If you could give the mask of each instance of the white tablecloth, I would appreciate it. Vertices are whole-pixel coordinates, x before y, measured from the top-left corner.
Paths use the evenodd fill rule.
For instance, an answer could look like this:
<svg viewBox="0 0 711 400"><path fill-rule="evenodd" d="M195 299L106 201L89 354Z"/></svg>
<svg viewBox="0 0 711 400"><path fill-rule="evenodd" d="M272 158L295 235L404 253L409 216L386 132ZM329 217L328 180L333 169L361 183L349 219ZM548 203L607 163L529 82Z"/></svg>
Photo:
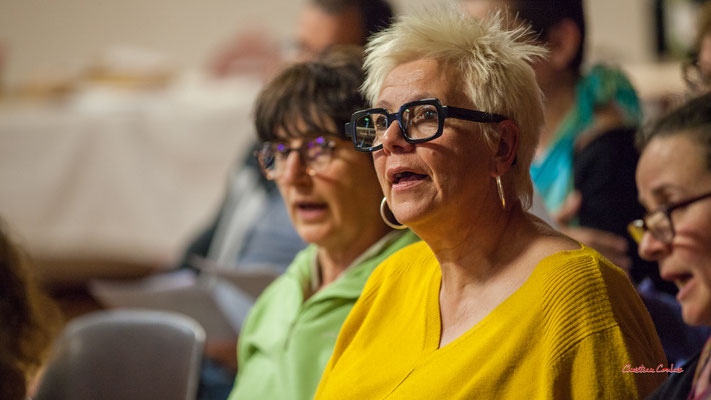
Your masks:
<svg viewBox="0 0 711 400"><path fill-rule="evenodd" d="M108 259L132 263L167 265L178 258L187 240L213 216L224 193L228 170L238 158L244 157L253 131L251 119L253 100L259 88L259 82L244 79L239 81L206 83L198 80L183 81L168 89L139 93L96 88L87 89L61 104L7 105L0 107L0 214L34 257L41 259ZM61 271L52 271L52 275L63 280Z"/></svg>

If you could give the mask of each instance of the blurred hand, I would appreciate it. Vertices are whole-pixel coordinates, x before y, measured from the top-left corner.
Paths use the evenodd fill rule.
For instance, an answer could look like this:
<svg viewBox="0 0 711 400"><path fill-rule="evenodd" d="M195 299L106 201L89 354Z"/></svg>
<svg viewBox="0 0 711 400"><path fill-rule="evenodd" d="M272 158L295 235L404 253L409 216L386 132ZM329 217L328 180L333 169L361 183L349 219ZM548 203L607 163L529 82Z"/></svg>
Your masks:
<svg viewBox="0 0 711 400"><path fill-rule="evenodd" d="M616 265L625 271L628 275L632 262L631 258L627 255L628 245L627 240L623 237L613 233L593 228L569 225L572 220L577 214L582 203L582 197L579 191L574 191L568 197L557 213L553 215L554 220L558 223L561 232L582 243L596 250Z"/></svg>

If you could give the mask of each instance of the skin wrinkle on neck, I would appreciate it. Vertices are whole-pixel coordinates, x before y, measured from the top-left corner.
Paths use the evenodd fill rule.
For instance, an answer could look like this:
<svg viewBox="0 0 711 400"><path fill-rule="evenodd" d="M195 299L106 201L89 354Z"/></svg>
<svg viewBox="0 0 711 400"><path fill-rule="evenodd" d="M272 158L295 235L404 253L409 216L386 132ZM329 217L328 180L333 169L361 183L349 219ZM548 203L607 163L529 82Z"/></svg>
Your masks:
<svg viewBox="0 0 711 400"><path fill-rule="evenodd" d="M521 228L515 220L525 217L519 207L515 207L510 213L499 213L493 223L488 225L486 229L471 229L458 241L458 245L450 248L435 251L442 270L442 290L452 294L464 292L473 288L485 286L503 272L502 266L510 265L513 260L509 246L500 246L500 243L515 243Z"/></svg>

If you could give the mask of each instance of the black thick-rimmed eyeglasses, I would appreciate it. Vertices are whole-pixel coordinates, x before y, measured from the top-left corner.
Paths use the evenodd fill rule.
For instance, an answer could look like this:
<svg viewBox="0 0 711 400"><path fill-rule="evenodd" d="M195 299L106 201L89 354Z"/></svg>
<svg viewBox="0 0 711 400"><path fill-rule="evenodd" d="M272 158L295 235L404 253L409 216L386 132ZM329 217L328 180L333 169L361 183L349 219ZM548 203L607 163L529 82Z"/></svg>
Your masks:
<svg viewBox="0 0 711 400"><path fill-rule="evenodd" d="M675 210L688 206L695 202L711 197L711 192L710 192L679 202L667 205L663 205L654 211L647 214L642 218L631 222L628 226L628 231L634 240L639 244L642 240L644 233L648 232L657 240L665 244L671 243L675 235L671 214Z"/></svg>
<svg viewBox="0 0 711 400"><path fill-rule="evenodd" d="M497 114L474 110L442 105L437 98L429 98L406 103L402 105L397 113L389 113L385 108L372 108L355 112L350 122L345 125L346 135L351 137L356 150L364 152L373 152L381 149L383 135L393 121L397 121L404 138L409 143L415 144L430 141L442 135L444 124L446 118L453 118L476 122L489 123L497 123L508 119L507 117Z"/></svg>

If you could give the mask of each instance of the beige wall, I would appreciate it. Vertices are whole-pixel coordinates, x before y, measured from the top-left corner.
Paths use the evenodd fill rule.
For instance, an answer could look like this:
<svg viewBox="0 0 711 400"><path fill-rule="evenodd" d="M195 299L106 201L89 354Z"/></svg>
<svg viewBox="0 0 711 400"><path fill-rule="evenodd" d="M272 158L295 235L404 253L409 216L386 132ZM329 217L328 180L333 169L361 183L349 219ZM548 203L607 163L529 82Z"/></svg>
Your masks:
<svg viewBox="0 0 711 400"><path fill-rule="evenodd" d="M655 36L653 22L654 15L653 0L586 0L586 8L588 27L589 58L594 60L598 59L635 64L654 61L655 57L654 52Z"/></svg>
<svg viewBox="0 0 711 400"><path fill-rule="evenodd" d="M126 45L155 50L167 55L180 67L195 67L201 65L216 48L240 28L263 27L282 37L287 37L293 32L295 16L304 0L150 0L0 0L0 41L5 42L9 55L4 73L6 81L13 83L25 77L48 71L73 71L79 69L103 49L113 45ZM647 61L651 59L652 34L649 27L652 0L587 0L590 37L589 43L592 57L629 62ZM432 0L393 0L395 8L406 11Z"/></svg>
<svg viewBox="0 0 711 400"><path fill-rule="evenodd" d="M119 45L129 45L158 51L170 56L180 66L196 66L204 62L211 53L240 28L265 27L279 35L288 35L293 29L293 17L297 12L301 0L125 0L0 0L0 41L4 41L9 51L6 79L12 82L25 75L52 69L70 70L80 67L108 46Z"/></svg>

